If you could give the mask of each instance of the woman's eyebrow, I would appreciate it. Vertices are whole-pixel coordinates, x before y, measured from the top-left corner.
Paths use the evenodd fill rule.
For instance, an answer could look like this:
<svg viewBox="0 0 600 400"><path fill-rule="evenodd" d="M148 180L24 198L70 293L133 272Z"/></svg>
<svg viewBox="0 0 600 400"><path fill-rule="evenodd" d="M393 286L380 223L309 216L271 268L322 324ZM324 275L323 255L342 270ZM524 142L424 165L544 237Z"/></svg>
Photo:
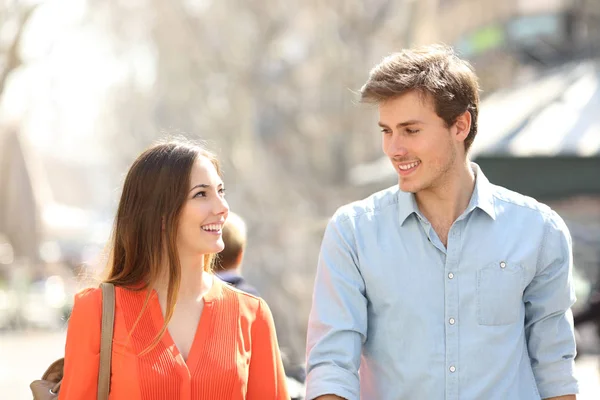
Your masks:
<svg viewBox="0 0 600 400"><path fill-rule="evenodd" d="M190 189L190 192L198 188L210 188L210 185L206 184L199 184L195 186Z"/></svg>

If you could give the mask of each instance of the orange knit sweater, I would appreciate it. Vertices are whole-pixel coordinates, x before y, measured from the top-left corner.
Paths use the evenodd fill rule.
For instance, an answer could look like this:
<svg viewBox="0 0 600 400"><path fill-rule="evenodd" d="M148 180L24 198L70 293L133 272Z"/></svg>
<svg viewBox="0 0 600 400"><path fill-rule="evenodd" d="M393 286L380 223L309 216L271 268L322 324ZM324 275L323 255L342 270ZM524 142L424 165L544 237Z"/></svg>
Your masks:
<svg viewBox="0 0 600 400"><path fill-rule="evenodd" d="M214 284L204 299L205 303L192 347L185 362L167 331L157 346L143 356L137 355L150 344L161 328L164 320L156 292L152 291L148 306L130 339L128 335L142 308L147 291L136 292L116 287L115 326L113 340L110 400L243 400L288 400L284 373L270 310L263 300L230 287L214 278ZM65 358L65 374L58 400L96 399L99 363L102 293L100 289L86 289L77 295L68 328Z"/></svg>

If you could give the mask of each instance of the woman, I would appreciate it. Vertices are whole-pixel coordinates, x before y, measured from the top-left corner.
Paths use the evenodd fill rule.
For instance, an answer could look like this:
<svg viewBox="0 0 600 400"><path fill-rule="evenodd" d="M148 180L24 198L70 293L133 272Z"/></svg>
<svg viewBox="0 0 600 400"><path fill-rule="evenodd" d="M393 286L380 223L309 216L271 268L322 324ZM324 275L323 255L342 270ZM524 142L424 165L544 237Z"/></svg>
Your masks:
<svg viewBox="0 0 600 400"><path fill-rule="evenodd" d="M219 164L214 155L196 145L180 142L169 142L154 146L139 156L127 174L117 213L107 282L115 284L116 302L112 357L110 399L122 400L149 399L195 399L217 400L246 399L251 400L288 399L285 378L270 310L263 300L230 287L213 276L211 269L214 255L224 248L221 231L228 214ZM100 289L87 289L77 295L68 327L65 358L65 373L59 396L60 400L91 399L96 397L99 362L102 295Z"/></svg>

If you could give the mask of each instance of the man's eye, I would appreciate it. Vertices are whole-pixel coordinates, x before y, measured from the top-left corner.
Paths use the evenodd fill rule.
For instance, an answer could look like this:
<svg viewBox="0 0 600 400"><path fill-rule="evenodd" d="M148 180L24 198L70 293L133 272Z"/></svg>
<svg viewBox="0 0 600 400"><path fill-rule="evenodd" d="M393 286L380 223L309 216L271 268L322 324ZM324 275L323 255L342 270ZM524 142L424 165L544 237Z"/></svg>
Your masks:
<svg viewBox="0 0 600 400"><path fill-rule="evenodd" d="M419 132L421 130L417 129L407 129L406 132L410 134L415 134Z"/></svg>
<svg viewBox="0 0 600 400"><path fill-rule="evenodd" d="M385 134L391 134L391 130L387 129L381 129L381 132Z"/></svg>

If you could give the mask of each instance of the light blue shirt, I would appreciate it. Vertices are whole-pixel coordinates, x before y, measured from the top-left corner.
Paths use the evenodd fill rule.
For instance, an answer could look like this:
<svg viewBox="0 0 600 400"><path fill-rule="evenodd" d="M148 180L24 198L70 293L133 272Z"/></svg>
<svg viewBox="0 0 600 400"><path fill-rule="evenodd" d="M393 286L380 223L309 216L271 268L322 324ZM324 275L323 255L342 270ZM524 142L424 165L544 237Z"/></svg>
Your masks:
<svg viewBox="0 0 600 400"><path fill-rule="evenodd" d="M569 231L561 218L548 207L530 198L491 184L476 164L472 164L476 177L475 189L467 209L450 228L446 248L419 209L412 194L403 192L396 186L340 208L328 224L323 241L316 275L312 309L309 318L307 345L307 400L325 394L334 394L350 400L446 399L529 400L578 393L578 385L574 375L575 346L571 307L575 300L572 284L572 246Z"/></svg>

